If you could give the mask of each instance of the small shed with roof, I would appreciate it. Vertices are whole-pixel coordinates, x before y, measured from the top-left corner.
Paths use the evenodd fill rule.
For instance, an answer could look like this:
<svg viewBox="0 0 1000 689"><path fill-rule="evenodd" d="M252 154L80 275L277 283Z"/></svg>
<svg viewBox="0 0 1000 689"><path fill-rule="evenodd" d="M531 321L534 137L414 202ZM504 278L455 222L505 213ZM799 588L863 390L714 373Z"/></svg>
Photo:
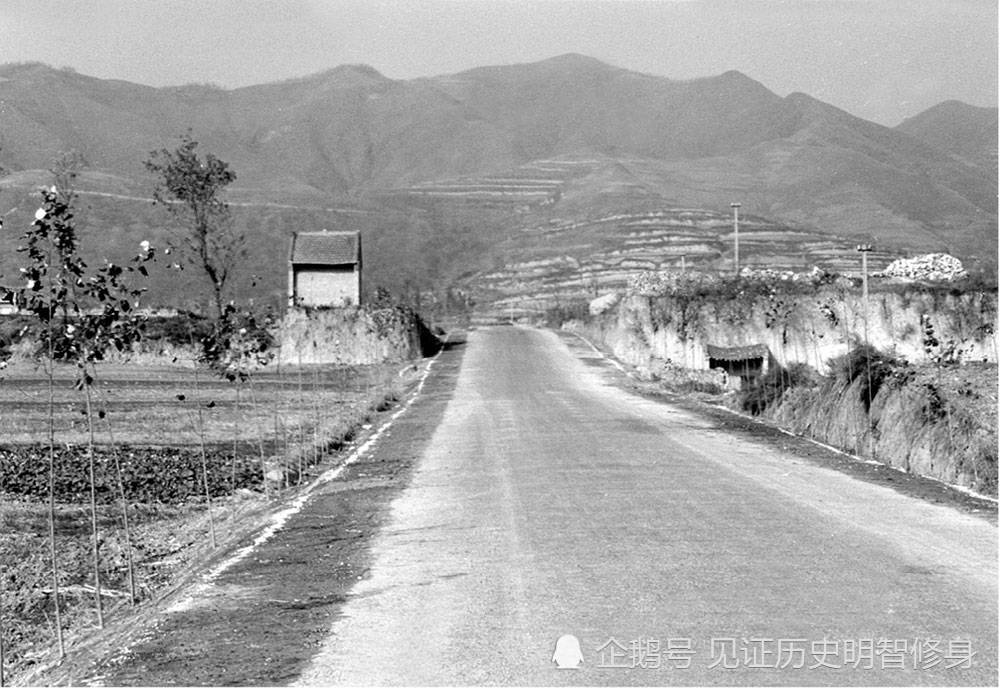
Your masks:
<svg viewBox="0 0 1000 689"><path fill-rule="evenodd" d="M323 230L318 232L293 233L289 256L289 306L338 307L361 303L362 263L361 241L360 232Z"/></svg>
<svg viewBox="0 0 1000 689"><path fill-rule="evenodd" d="M734 379L734 384L737 380L744 384L748 384L766 372L771 358L769 348L763 344L754 344L741 346L725 347L706 344L706 352L710 369L721 369Z"/></svg>

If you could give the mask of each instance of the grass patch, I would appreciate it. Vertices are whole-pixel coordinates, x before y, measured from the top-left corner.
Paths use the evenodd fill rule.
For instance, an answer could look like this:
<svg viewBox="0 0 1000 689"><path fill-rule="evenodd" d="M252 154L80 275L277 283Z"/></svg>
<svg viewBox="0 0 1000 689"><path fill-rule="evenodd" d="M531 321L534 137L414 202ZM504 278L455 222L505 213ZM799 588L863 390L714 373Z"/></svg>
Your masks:
<svg viewBox="0 0 1000 689"><path fill-rule="evenodd" d="M907 365L905 361L882 352L870 345L857 344L846 353L828 360L831 373L845 388L858 381L859 396L866 412L871 408L871 403L885 382L894 379L901 382L907 375Z"/></svg>
<svg viewBox="0 0 1000 689"><path fill-rule="evenodd" d="M800 363L795 363L786 368L776 365L770 367L766 373L740 391L737 400L740 409L753 415L760 415L767 409L777 404L788 391L795 387L810 387L816 385L819 380L817 373L808 365Z"/></svg>
<svg viewBox="0 0 1000 689"><path fill-rule="evenodd" d="M589 302L585 301L575 301L565 304L559 304L553 307L546 309L544 316L544 322L547 327L559 329L563 324L573 321L585 323L591 321L591 316L589 308Z"/></svg>

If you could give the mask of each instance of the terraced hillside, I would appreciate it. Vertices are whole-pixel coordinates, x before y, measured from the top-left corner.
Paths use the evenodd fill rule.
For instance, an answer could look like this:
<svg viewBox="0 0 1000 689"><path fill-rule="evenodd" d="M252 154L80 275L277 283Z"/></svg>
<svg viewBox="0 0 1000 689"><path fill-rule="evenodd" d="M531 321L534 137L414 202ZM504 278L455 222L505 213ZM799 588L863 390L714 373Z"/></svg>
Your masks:
<svg viewBox="0 0 1000 689"><path fill-rule="evenodd" d="M855 267L854 244L868 240L889 254L948 252L976 270L995 271L997 252L995 110L948 104L890 130L800 93L782 97L738 71L685 82L633 72L578 55L565 55L536 63L482 68L434 77L395 81L364 65L349 65L299 79L230 90L201 86L158 88L90 77L37 64L0 66L0 215L10 230L0 235L0 284L18 279L17 236L31 219L37 186L48 182L52 156L75 148L85 162L78 187L85 192L77 217L91 257L119 260L124 248L148 239L163 247L175 232L170 219L147 203L155 181L141 163L152 150L177 144L176 136L189 129L204 148L231 164L238 177L228 196L251 253L230 295L283 304L287 239L291 231L322 228L358 230L364 234L366 285L383 287L413 302L448 303L448 291L474 289L482 304L530 293L533 305L625 281L627 272L681 263L730 269L729 202L744 204L743 253L747 265ZM149 301L168 307L200 302L205 290L201 281L152 277ZM516 287L527 273L533 287Z"/></svg>
<svg viewBox="0 0 1000 689"><path fill-rule="evenodd" d="M434 181L388 191L382 194L382 198L417 206L427 206L437 204L465 205L474 208L494 208L527 210L552 205L559 201L566 186L573 179L591 173L600 161L594 160L538 160L506 172L489 175Z"/></svg>
<svg viewBox="0 0 1000 689"><path fill-rule="evenodd" d="M385 198L445 215L457 207L474 216L478 212L506 212L506 231L482 234L489 261L479 256L479 270L471 260L469 269L456 279L460 290L473 296L477 318L488 319L537 316L550 308L576 303L625 287L630 277L643 271L693 269L724 272L734 271L734 229L726 195L715 195L716 209L698 208L670 198L660 188L644 182L632 171L640 165L604 157L541 159L507 172L421 184L393 191ZM740 218L740 267L804 271L814 266L849 275L861 272L856 245L867 237L845 237L789 225L752 214ZM906 247L886 245L868 255L871 270L879 270L907 251ZM466 231L479 231L474 223Z"/></svg>
<svg viewBox="0 0 1000 689"><path fill-rule="evenodd" d="M731 215L715 211L664 206L653 210L616 213L583 220L551 220L543 224L523 227L501 246L503 255L510 258L502 268L465 277L468 287L480 307L478 315L485 319L533 316L552 308L588 299L625 287L630 277L644 271L693 269L726 272L734 270L734 235ZM855 241L797 229L752 216L741 219L739 237L741 267L804 271L814 266L854 276L861 272ZM869 253L870 270L881 270L899 253L882 250Z"/></svg>

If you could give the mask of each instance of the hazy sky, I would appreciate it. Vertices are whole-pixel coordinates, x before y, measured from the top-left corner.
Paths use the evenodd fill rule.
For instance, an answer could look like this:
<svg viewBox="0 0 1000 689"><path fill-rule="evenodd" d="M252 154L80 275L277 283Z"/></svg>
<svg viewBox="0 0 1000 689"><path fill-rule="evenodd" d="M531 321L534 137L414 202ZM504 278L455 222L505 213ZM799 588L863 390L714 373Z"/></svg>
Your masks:
<svg viewBox="0 0 1000 689"><path fill-rule="evenodd" d="M630 69L684 80L739 69L781 95L800 90L866 118L891 125L945 99L956 99L978 105L997 105L997 0L49 0L0 0L0 62L38 60L99 77L123 79L156 86L208 81L232 87L304 75L346 63L366 63L393 79L437 75L483 65L533 61L568 52L582 53Z"/></svg>

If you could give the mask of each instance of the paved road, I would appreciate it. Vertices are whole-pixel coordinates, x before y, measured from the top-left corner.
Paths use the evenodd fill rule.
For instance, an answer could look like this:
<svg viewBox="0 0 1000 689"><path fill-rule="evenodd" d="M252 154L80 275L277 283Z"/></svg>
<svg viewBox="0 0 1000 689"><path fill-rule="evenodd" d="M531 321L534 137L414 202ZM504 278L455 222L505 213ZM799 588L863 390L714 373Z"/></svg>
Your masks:
<svg viewBox="0 0 1000 689"><path fill-rule="evenodd" d="M601 368L572 354L553 333L506 327L472 332L452 398L420 458L409 486L395 498L386 524L372 542L370 575L352 589L321 650L300 678L301 684L997 684L997 530L987 521L851 478L752 439L740 438L689 412L629 394L605 382ZM558 637L575 635L583 661L577 665L572 640L560 647L559 660L578 667L558 669L552 661Z"/></svg>

